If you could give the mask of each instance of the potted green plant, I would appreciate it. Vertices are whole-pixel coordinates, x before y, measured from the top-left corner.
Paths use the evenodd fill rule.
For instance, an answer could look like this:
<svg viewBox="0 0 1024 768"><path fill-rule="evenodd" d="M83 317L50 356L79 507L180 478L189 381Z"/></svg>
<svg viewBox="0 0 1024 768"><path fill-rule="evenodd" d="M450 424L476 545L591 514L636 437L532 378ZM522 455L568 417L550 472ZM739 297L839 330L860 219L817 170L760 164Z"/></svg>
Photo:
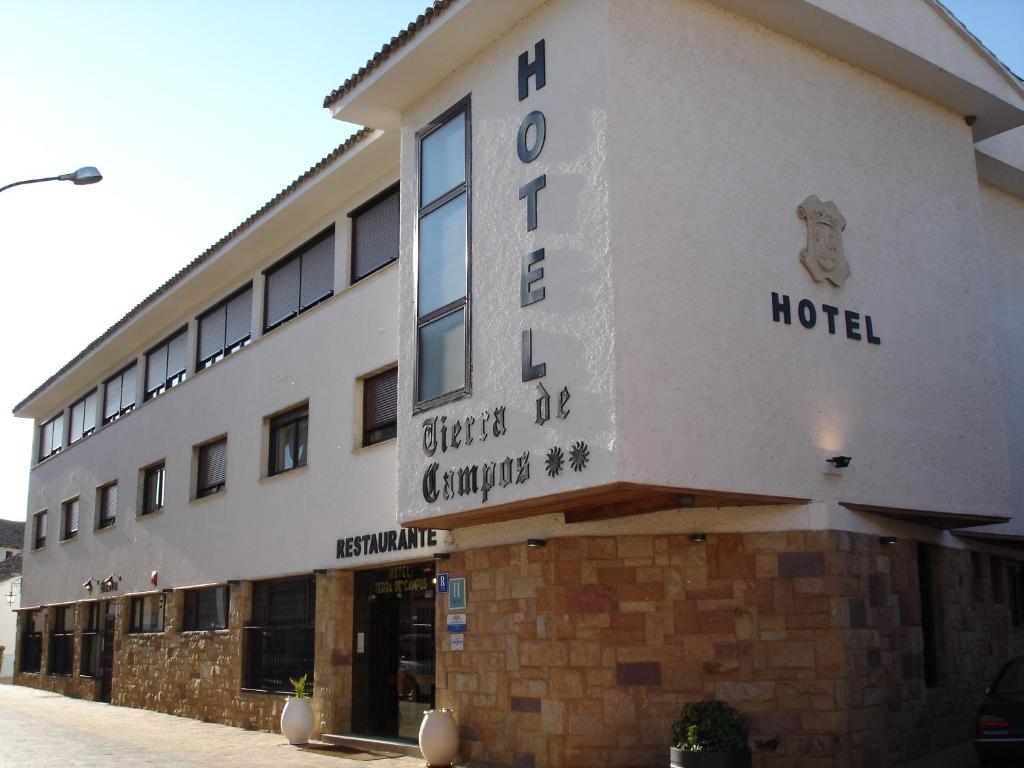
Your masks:
<svg viewBox="0 0 1024 768"><path fill-rule="evenodd" d="M671 768L749 768L752 763L752 755L748 745L748 734L744 718L735 708L723 701L709 700L685 704L680 719L672 725L674 745L670 750Z"/></svg>
<svg viewBox="0 0 1024 768"><path fill-rule="evenodd" d="M286 702L281 715L281 731L291 744L295 745L308 743L312 735L313 727L313 714L309 699L306 693L307 673L300 678L289 678L295 693L294 698L289 697Z"/></svg>

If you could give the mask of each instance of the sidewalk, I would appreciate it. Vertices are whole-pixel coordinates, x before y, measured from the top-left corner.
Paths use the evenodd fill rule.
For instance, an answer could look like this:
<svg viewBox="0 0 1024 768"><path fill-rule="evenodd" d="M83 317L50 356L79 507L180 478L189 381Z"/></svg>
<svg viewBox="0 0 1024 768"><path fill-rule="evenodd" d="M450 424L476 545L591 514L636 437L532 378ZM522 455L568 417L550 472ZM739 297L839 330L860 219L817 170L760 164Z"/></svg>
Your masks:
<svg viewBox="0 0 1024 768"><path fill-rule="evenodd" d="M319 753L290 746L281 735L250 731L148 711L79 700L18 686L0 684L0 768L157 768L206 768L210 766L229 768L344 768L370 762L374 768L424 768L423 759L405 757L391 757L370 753Z"/></svg>

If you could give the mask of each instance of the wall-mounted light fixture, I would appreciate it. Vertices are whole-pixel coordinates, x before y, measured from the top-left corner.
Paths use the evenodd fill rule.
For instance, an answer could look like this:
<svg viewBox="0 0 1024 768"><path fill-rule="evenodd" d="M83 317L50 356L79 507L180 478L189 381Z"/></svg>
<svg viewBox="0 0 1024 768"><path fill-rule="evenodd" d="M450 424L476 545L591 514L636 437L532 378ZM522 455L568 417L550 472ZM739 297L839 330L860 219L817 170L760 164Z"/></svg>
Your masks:
<svg viewBox="0 0 1024 768"><path fill-rule="evenodd" d="M226 581L229 586L236 586L240 584L240 580L236 579L230 579Z"/></svg>
<svg viewBox="0 0 1024 768"><path fill-rule="evenodd" d="M450 554L446 552L435 552L433 556L435 560L446 560L450 559Z"/></svg>
<svg viewBox="0 0 1024 768"><path fill-rule="evenodd" d="M327 574L327 569L323 568L319 569L314 569L313 572L316 575L323 575Z"/></svg>
<svg viewBox="0 0 1024 768"><path fill-rule="evenodd" d="M695 506L695 496L692 494L681 494L678 498L678 505L683 508L691 508Z"/></svg>
<svg viewBox="0 0 1024 768"><path fill-rule="evenodd" d="M542 539L528 539L526 543L528 547L533 548L541 548L546 546L546 540Z"/></svg>
<svg viewBox="0 0 1024 768"><path fill-rule="evenodd" d="M852 461L852 456L837 455L826 459L826 462L832 464L837 469L842 469L848 467Z"/></svg>
<svg viewBox="0 0 1024 768"><path fill-rule="evenodd" d="M692 533L690 537L691 542L696 543L702 543L706 542L706 534L702 532Z"/></svg>
<svg viewBox="0 0 1024 768"><path fill-rule="evenodd" d="M174 592L173 588L164 588L160 591L165 594L170 594Z"/></svg>
<svg viewBox="0 0 1024 768"><path fill-rule="evenodd" d="M92 578L88 579L81 585L84 590L90 594L93 590L93 584L91 579Z"/></svg>
<svg viewBox="0 0 1024 768"><path fill-rule="evenodd" d="M897 538L893 536L882 536L878 538L881 545L893 545L897 543Z"/></svg>

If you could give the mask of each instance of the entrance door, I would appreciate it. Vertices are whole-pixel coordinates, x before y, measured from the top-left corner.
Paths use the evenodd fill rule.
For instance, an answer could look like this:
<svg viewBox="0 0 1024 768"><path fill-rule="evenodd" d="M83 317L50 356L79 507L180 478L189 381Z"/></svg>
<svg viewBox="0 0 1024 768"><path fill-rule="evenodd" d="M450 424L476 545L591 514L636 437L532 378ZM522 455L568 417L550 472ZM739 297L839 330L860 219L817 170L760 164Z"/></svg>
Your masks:
<svg viewBox="0 0 1024 768"><path fill-rule="evenodd" d="M100 656L100 665L101 685L100 698L102 702L110 703L111 699L115 628L115 615L111 603L106 602L102 627L102 638Z"/></svg>
<svg viewBox="0 0 1024 768"><path fill-rule="evenodd" d="M353 676L353 731L369 735L405 739L416 739L423 712L434 706L434 564L429 562L391 567L356 573L355 582L356 592Z"/></svg>

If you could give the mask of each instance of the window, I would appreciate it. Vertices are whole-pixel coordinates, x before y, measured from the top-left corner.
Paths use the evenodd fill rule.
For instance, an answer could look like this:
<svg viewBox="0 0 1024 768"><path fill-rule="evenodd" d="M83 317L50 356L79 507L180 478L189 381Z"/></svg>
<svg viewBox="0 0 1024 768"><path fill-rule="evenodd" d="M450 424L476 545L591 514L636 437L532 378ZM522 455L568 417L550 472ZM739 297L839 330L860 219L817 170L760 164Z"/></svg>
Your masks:
<svg viewBox="0 0 1024 768"><path fill-rule="evenodd" d="M391 187L348 215L352 220L352 258L351 283L356 282L399 258L399 184Z"/></svg>
<svg viewBox="0 0 1024 768"><path fill-rule="evenodd" d="M116 522L118 491L118 486L117 482L113 482L99 488L98 495L96 529L103 529L113 526Z"/></svg>
<svg viewBox="0 0 1024 768"><path fill-rule="evenodd" d="M154 398L185 380L186 376L187 328L181 330L148 352L146 356L146 378L145 401Z"/></svg>
<svg viewBox="0 0 1024 768"><path fill-rule="evenodd" d="M136 364L132 363L121 371L105 381L104 386L104 410L103 423L107 424L130 412L135 407L136 399Z"/></svg>
<svg viewBox="0 0 1024 768"><path fill-rule="evenodd" d="M469 229L470 171L470 107L468 97L418 133L419 165L417 296L417 355L416 402L419 409L451 400L469 392L470 333L469 335L471 241Z"/></svg>
<svg viewBox="0 0 1024 768"><path fill-rule="evenodd" d="M164 627L164 601L162 593L131 597L131 607L129 629L129 633L151 633L162 632Z"/></svg>
<svg viewBox="0 0 1024 768"><path fill-rule="evenodd" d="M53 628L50 635L48 659L48 673L52 675L59 675L70 676L72 672L74 640L74 610L75 606L62 606L55 608Z"/></svg>
<svg viewBox="0 0 1024 768"><path fill-rule="evenodd" d="M183 630L188 631L196 631L226 629L228 624L229 591L227 586L186 590L185 597L183 619Z"/></svg>
<svg viewBox="0 0 1024 768"><path fill-rule="evenodd" d="M307 460L308 420L308 404L272 418L270 422L269 463L268 474L273 476L305 465Z"/></svg>
<svg viewBox="0 0 1024 768"><path fill-rule="evenodd" d="M79 499L75 498L64 502L62 506L61 540L66 541L76 537L79 529Z"/></svg>
<svg viewBox="0 0 1024 768"><path fill-rule="evenodd" d="M99 667L99 642L97 641L99 605L95 602L81 604L85 612L81 635L81 645L80 676L92 677L96 675Z"/></svg>
<svg viewBox="0 0 1024 768"><path fill-rule="evenodd" d="M143 495L141 507L141 515L145 515L159 511L163 508L165 495L165 466L162 462L143 470Z"/></svg>
<svg viewBox="0 0 1024 768"><path fill-rule="evenodd" d="M196 499L211 495L224 490L226 483L227 438L222 438L197 447L197 468Z"/></svg>
<svg viewBox="0 0 1024 768"><path fill-rule="evenodd" d="M47 515L47 511L44 510L33 515L33 549L39 549L45 547L46 541Z"/></svg>
<svg viewBox="0 0 1024 768"><path fill-rule="evenodd" d="M1012 626L1016 628L1024 628L1024 568L1019 564L1007 564L1006 569L1006 575L1009 594Z"/></svg>
<svg viewBox="0 0 1024 768"><path fill-rule="evenodd" d="M919 586L921 605L921 616L923 643L924 678L926 687L935 687L938 683L938 659L937 650L931 554L930 549L927 545L918 543L918 554Z"/></svg>
<svg viewBox="0 0 1024 768"><path fill-rule="evenodd" d="M64 420L63 412L39 426L39 462L59 452L63 446Z"/></svg>
<svg viewBox="0 0 1024 768"><path fill-rule="evenodd" d="M265 297L264 330L268 331L292 318L333 294L334 252L334 228L331 226L265 272L266 278Z"/></svg>
<svg viewBox="0 0 1024 768"><path fill-rule="evenodd" d="M72 444L93 433L96 425L97 392L94 390L71 406L69 444Z"/></svg>
<svg viewBox="0 0 1024 768"><path fill-rule="evenodd" d="M244 628L243 688L276 692L288 692L290 688L289 678L308 674L307 691L312 691L314 649L315 586L313 577L253 583L252 619Z"/></svg>
<svg viewBox="0 0 1024 768"><path fill-rule="evenodd" d="M24 627L21 639L21 651L19 668L21 672L37 673L41 671L42 645L42 627L43 623L42 610L29 611L24 620Z"/></svg>
<svg viewBox="0 0 1024 768"><path fill-rule="evenodd" d="M250 339L252 288L250 284L198 317L197 370L205 369L247 344Z"/></svg>
<svg viewBox="0 0 1024 768"><path fill-rule="evenodd" d="M367 446L394 438L397 434L397 367L366 379L363 383L363 445Z"/></svg>

